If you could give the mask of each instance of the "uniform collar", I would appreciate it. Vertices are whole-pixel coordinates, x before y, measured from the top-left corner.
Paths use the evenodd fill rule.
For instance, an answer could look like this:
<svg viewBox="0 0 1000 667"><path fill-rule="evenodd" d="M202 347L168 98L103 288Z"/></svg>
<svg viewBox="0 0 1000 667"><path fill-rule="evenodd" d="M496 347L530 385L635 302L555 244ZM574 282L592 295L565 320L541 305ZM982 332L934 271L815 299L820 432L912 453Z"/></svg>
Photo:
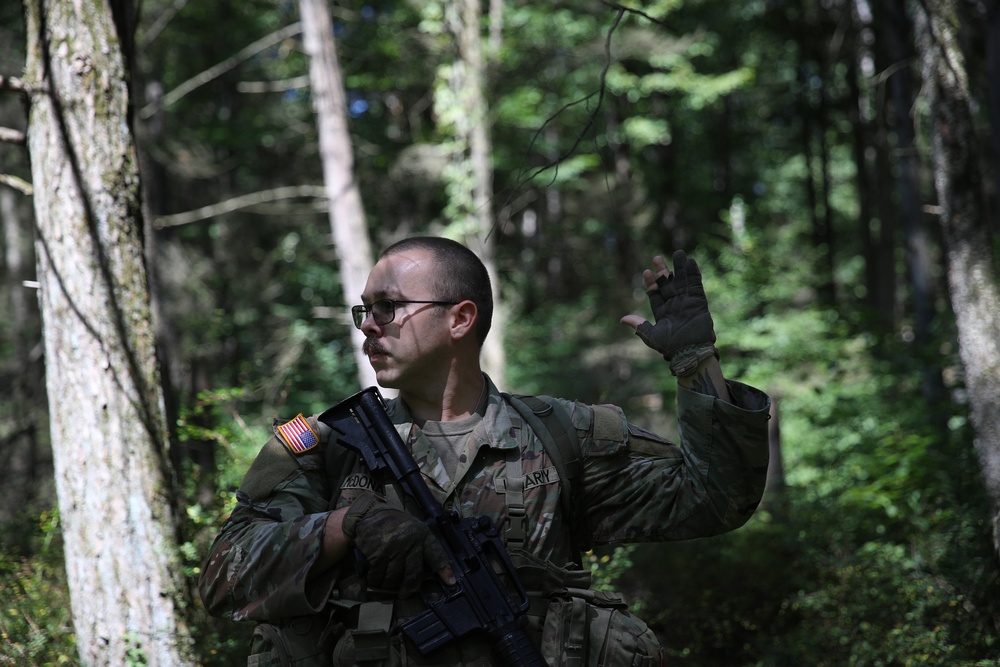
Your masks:
<svg viewBox="0 0 1000 667"><path fill-rule="evenodd" d="M498 449L514 449L518 447L517 435L516 431L520 424L519 418L516 425L510 414L511 407L503 400L500 392L492 380L484 372L483 376L487 384L487 405L483 419L483 427L490 441L481 441L479 445L486 445ZM414 419L404 402L397 397L388 402L387 410L393 422L404 441L408 440Z"/></svg>

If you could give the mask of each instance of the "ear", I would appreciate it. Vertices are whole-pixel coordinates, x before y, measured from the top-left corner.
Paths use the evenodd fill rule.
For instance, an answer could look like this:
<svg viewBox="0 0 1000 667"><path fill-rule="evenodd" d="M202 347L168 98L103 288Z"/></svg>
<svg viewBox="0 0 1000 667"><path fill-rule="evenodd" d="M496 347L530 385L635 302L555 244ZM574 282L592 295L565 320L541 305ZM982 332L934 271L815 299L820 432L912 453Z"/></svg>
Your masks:
<svg viewBox="0 0 1000 667"><path fill-rule="evenodd" d="M456 305L451 307L451 335L453 340L457 341L473 335L476 322L478 318L478 310L475 304L470 300L465 300Z"/></svg>

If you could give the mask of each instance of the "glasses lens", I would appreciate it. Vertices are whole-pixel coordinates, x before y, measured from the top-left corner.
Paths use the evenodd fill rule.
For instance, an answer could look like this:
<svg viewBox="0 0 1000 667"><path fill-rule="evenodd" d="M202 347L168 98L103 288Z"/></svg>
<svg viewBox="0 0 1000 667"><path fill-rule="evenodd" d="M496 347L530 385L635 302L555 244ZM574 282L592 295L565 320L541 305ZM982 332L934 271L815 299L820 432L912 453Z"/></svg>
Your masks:
<svg viewBox="0 0 1000 667"><path fill-rule="evenodd" d="M363 322L367 315L368 309L362 305L353 306L351 310L354 323L356 328L360 329Z"/></svg>
<svg viewBox="0 0 1000 667"><path fill-rule="evenodd" d="M390 300L380 300L373 303L370 307L373 316L376 323L380 326L387 324L393 321L394 317L394 303Z"/></svg>

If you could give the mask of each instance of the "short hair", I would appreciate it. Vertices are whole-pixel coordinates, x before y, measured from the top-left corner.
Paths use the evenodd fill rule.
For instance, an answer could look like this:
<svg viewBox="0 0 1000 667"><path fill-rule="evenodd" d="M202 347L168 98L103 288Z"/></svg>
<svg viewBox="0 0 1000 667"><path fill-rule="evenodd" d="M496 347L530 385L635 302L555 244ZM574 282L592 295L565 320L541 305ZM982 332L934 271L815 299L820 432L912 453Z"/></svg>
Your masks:
<svg viewBox="0 0 1000 667"><path fill-rule="evenodd" d="M477 306L476 337L479 345L482 346L490 329L494 307L491 283L487 269L478 256L464 245L451 239L429 236L417 236L407 238L392 244L382 252L380 258L411 250L424 250L431 254L436 263L433 287L437 292L432 298L447 301L456 301L470 300Z"/></svg>

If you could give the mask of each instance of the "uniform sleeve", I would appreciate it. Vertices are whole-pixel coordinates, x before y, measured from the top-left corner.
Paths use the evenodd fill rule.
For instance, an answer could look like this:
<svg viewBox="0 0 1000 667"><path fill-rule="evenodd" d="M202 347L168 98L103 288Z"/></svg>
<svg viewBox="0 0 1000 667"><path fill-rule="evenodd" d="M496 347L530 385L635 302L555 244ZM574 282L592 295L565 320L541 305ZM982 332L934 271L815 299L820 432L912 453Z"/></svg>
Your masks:
<svg viewBox="0 0 1000 667"><path fill-rule="evenodd" d="M711 536L738 528L751 517L763 494L768 461L767 424L770 400L763 392L733 381L728 382L735 404L679 387L678 408L680 444L671 443L622 420L616 424L606 416L602 419L596 406L591 438L584 446L584 498L592 540L596 544L677 540Z"/></svg>
<svg viewBox="0 0 1000 667"><path fill-rule="evenodd" d="M275 621L315 612L323 608L333 587L336 568L314 576L311 571L320 554L330 496L329 486L319 455L294 456L274 437L263 448L245 478L237 495L237 507L213 544L199 580L199 591L209 613L234 620Z"/></svg>

